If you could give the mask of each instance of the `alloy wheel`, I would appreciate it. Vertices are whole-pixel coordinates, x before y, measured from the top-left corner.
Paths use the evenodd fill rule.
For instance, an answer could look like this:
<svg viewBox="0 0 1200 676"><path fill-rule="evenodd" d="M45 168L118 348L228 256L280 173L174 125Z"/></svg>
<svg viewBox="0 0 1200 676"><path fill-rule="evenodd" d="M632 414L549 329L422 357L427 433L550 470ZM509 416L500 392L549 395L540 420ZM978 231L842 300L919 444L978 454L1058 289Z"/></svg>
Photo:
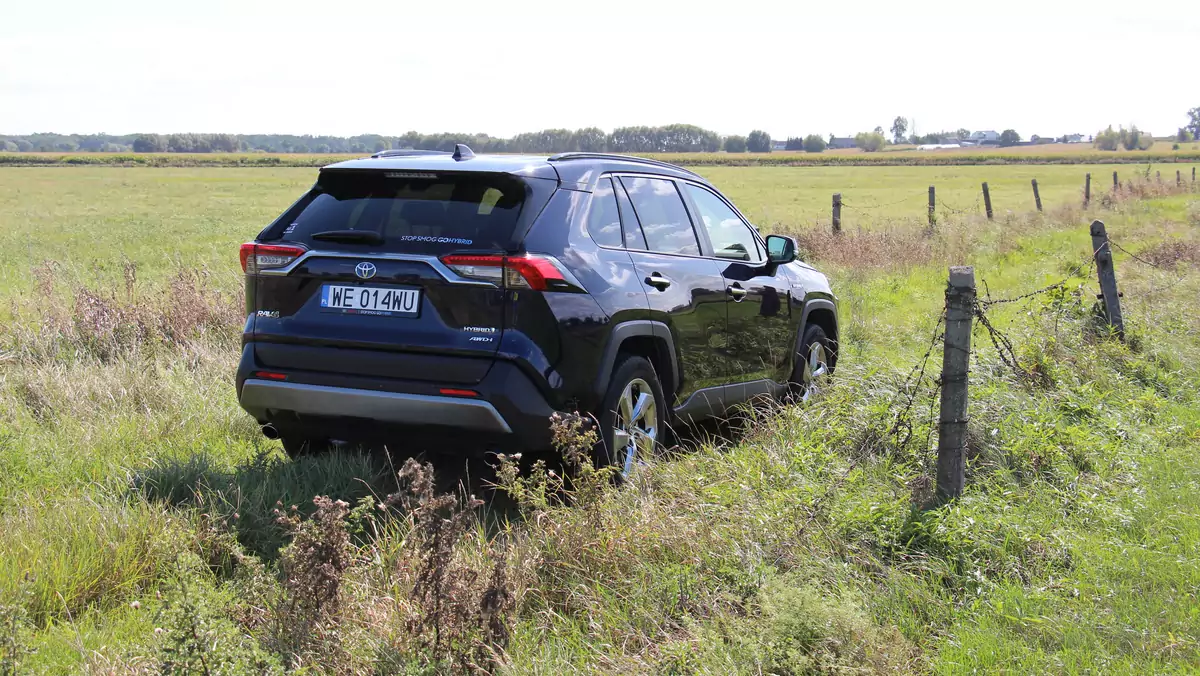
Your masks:
<svg viewBox="0 0 1200 676"><path fill-rule="evenodd" d="M613 449L614 460L619 459L622 463L622 476L626 478L630 477L638 463L653 456L659 432L659 423L653 391L648 383L640 378L635 378L626 385L618 400L614 418Z"/></svg>

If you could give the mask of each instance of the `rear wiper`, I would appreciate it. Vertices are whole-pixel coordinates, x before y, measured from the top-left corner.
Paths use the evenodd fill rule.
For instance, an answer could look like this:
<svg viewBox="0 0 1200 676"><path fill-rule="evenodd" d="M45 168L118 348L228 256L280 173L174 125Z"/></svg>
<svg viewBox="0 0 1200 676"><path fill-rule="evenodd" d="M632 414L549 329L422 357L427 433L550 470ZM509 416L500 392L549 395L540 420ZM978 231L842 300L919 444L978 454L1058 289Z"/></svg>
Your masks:
<svg viewBox="0 0 1200 676"><path fill-rule="evenodd" d="M348 243L377 244L382 244L385 240L378 232L369 230L332 230L315 233L311 235L311 239L322 241L330 241Z"/></svg>

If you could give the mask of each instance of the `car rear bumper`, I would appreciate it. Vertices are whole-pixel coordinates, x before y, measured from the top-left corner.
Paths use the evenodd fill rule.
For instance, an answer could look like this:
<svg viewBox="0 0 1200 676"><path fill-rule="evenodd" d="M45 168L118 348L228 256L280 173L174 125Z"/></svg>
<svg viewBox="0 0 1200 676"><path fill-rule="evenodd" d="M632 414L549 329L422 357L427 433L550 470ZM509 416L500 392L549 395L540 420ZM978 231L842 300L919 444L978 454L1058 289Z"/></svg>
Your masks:
<svg viewBox="0 0 1200 676"><path fill-rule="evenodd" d="M272 424L282 431L340 439L394 440L428 436L432 440L453 440L481 446L521 449L544 449L550 447L550 417L555 410L527 373L510 361L496 360L479 383L464 386L478 396L454 396L441 393L443 388L462 389L462 384L312 370L270 368L257 361L253 342L245 344L237 376L237 389L240 405L261 424ZM283 376L284 380L255 376L265 370Z"/></svg>
<svg viewBox="0 0 1200 676"><path fill-rule="evenodd" d="M318 416L366 418L379 423L403 425L444 425L487 433L510 434L513 430L490 402L467 398L388 392L252 379L243 384L240 396L241 407L261 419L271 410L281 410L304 416Z"/></svg>

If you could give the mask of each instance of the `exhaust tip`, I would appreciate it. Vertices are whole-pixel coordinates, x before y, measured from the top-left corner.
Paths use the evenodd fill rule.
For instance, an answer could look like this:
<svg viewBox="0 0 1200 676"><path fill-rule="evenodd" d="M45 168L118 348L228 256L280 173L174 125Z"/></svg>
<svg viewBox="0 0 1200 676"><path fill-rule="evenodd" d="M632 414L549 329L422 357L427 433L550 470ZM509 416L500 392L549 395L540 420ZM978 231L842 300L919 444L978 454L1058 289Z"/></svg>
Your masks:
<svg viewBox="0 0 1200 676"><path fill-rule="evenodd" d="M261 427L262 434L268 439L273 440L279 439L280 435L278 430L272 424L266 424Z"/></svg>

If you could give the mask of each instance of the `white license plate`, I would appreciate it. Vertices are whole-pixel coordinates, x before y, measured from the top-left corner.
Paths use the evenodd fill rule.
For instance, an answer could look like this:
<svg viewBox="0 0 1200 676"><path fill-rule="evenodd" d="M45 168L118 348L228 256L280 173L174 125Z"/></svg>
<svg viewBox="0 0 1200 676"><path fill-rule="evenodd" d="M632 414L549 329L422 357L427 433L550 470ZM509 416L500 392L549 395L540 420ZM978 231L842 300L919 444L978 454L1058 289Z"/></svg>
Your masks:
<svg viewBox="0 0 1200 676"><path fill-rule="evenodd" d="M327 285L322 285L320 305L323 310L354 314L415 317L419 314L421 290L363 286Z"/></svg>

